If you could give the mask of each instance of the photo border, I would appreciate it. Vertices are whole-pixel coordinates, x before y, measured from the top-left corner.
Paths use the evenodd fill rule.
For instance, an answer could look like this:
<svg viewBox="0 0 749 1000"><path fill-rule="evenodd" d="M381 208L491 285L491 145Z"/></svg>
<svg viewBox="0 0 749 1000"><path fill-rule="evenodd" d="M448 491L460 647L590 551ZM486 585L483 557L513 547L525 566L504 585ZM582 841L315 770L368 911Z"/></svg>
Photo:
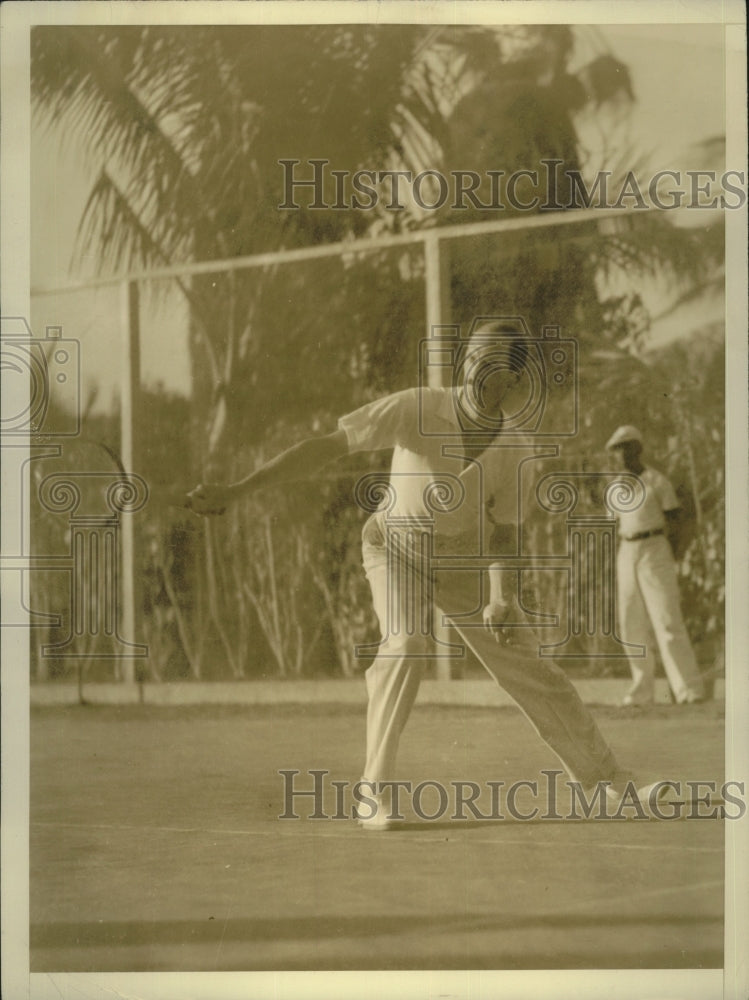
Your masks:
<svg viewBox="0 0 749 1000"><path fill-rule="evenodd" d="M739 941L749 938L747 818L726 825L725 970L619 970L496 972L465 971L298 973L29 974L28 936L29 698L28 650L23 629L2 629L2 840L3 994L13 1000L64 996L111 997L112 993L143 998L274 996L278 998L395 996L402 998L442 995L479 998L496 996L574 998L609 996L615 998L745 998L749 993L749 969ZM33 24L246 23L472 23L723 23L726 27L726 163L747 169L745 8L739 2L604 2L571 0L563 5L546 0L400 3L390 2L259 2L252 4L226 0L217 3L121 0L116 3L64 2L2 4L2 136L0 180L2 203L2 271L3 315L30 316L29 31ZM726 764L729 777L749 783L749 675L743 668L749 643L749 545L747 539L748 456L747 437L747 206L726 214L726 380L727 488L726 492L727 584L726 617L727 661L734 665L726 673Z"/></svg>

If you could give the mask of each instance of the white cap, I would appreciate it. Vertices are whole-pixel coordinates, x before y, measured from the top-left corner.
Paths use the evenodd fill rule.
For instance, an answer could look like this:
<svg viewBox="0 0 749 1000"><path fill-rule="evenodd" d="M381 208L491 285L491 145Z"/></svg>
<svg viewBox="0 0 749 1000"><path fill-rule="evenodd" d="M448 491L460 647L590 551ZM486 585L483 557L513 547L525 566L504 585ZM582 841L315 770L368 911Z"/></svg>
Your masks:
<svg viewBox="0 0 749 1000"><path fill-rule="evenodd" d="M613 448L626 442L635 442L642 443L642 436L637 428L631 424L618 427L604 447L608 450Z"/></svg>

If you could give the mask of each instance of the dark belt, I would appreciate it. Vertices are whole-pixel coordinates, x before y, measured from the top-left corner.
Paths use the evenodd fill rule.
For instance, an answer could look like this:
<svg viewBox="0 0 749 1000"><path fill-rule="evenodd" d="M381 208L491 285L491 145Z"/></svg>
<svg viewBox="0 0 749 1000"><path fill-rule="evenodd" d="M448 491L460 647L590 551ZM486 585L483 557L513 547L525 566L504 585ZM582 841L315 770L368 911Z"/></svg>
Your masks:
<svg viewBox="0 0 749 1000"><path fill-rule="evenodd" d="M631 536L621 536L623 541L634 541L643 540L655 536L664 535L664 529L662 528L637 533Z"/></svg>

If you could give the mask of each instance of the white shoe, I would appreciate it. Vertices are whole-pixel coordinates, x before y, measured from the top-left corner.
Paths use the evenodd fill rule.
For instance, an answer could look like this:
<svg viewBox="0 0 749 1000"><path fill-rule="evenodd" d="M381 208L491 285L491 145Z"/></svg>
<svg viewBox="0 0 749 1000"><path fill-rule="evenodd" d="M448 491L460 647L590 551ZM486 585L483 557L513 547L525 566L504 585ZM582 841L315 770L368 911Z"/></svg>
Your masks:
<svg viewBox="0 0 749 1000"><path fill-rule="evenodd" d="M658 781L638 788L633 779L624 781L620 780L616 782L607 782L605 788L606 806L614 812L618 810L622 804L634 806L635 802L651 810L657 805L659 807L676 802L683 801L683 797L676 794L670 783ZM585 799L591 803L599 785L595 785L584 789Z"/></svg>
<svg viewBox="0 0 749 1000"><path fill-rule="evenodd" d="M592 803L597 793L600 784L605 784L605 789L606 805L616 810L619 806L624 796L624 789L619 785L612 784L611 782L599 782L598 784L584 788L583 793L585 798L588 803Z"/></svg>
<svg viewBox="0 0 749 1000"><path fill-rule="evenodd" d="M628 693L623 699L621 703L621 707L644 706L649 706L654 704L654 697L639 697Z"/></svg>
<svg viewBox="0 0 749 1000"><path fill-rule="evenodd" d="M388 816L385 810L378 808L378 811L373 815L367 818L359 816L357 821L363 830L370 832L384 832L393 830L403 823L403 819L398 819Z"/></svg>
<svg viewBox="0 0 749 1000"><path fill-rule="evenodd" d="M681 787L675 789L672 782L660 780L635 788L635 797L638 803L651 815L655 814L656 818L663 818L660 811L663 807L687 804L690 800L682 794ZM625 799L625 789L618 786L607 788L608 802L618 808ZM631 794L626 797L625 805L634 805Z"/></svg>
<svg viewBox="0 0 749 1000"><path fill-rule="evenodd" d="M680 784L678 790L674 788L671 782L658 781L639 788L637 794L640 802L651 809L657 806L662 807L666 805L683 804L692 800L682 793Z"/></svg>
<svg viewBox="0 0 749 1000"><path fill-rule="evenodd" d="M372 832L383 832L391 830L403 823L404 819L391 816L390 796L367 791L367 799L375 801L375 809L367 802L359 805L368 814L360 815L357 807L357 823L365 830ZM366 782L369 787L373 786L373 782Z"/></svg>
<svg viewBox="0 0 749 1000"><path fill-rule="evenodd" d="M686 695L678 704L699 704L705 702L706 698L704 694L699 694L696 692L690 690Z"/></svg>

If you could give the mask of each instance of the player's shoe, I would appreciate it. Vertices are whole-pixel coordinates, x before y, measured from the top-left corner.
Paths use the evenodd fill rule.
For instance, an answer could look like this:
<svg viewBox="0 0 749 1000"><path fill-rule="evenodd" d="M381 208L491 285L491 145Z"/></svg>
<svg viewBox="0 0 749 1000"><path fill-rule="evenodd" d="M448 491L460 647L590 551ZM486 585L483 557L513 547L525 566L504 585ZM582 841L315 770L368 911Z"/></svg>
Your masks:
<svg viewBox="0 0 749 1000"><path fill-rule="evenodd" d="M597 784L583 788L583 794L587 803L592 803L599 792L599 788L602 783L604 786L605 800L604 813L609 816L617 811L625 795L626 786L618 783L606 782L601 782ZM600 804L603 805L603 799Z"/></svg>
<svg viewBox="0 0 749 1000"><path fill-rule="evenodd" d="M634 807L636 803L652 813L654 809L677 803L683 803L685 800L680 791L674 789L672 783L661 781L654 782L639 787L633 777L619 777L618 779L601 784L605 784L605 813L609 816L615 815L622 804ZM600 785L592 785L583 790L587 801L592 803Z"/></svg>
<svg viewBox="0 0 749 1000"><path fill-rule="evenodd" d="M680 784L675 788L672 782L657 781L639 788L637 794L642 805L651 809L678 804L685 804L690 800L682 793Z"/></svg>
<svg viewBox="0 0 749 1000"><path fill-rule="evenodd" d="M390 817L384 809L379 809L376 813L368 817L358 816L357 820L362 829L369 832L384 832L396 829L403 823L403 820Z"/></svg>
<svg viewBox="0 0 749 1000"><path fill-rule="evenodd" d="M357 811L357 821L363 830L370 832L386 832L397 828L403 823L403 819L391 816L390 796L371 792L367 792L368 801L361 804ZM375 802L375 807L370 806L370 802Z"/></svg>
<svg viewBox="0 0 749 1000"><path fill-rule="evenodd" d="M627 794L627 788L617 784L610 786L607 790L607 801L612 808L618 809L622 802L626 805L633 805L633 796L647 813L656 818L663 818L662 809L666 807L681 806L685 805L691 800L682 793L680 784L675 788L673 782L660 780L643 786L635 787L633 795L631 789Z"/></svg>

